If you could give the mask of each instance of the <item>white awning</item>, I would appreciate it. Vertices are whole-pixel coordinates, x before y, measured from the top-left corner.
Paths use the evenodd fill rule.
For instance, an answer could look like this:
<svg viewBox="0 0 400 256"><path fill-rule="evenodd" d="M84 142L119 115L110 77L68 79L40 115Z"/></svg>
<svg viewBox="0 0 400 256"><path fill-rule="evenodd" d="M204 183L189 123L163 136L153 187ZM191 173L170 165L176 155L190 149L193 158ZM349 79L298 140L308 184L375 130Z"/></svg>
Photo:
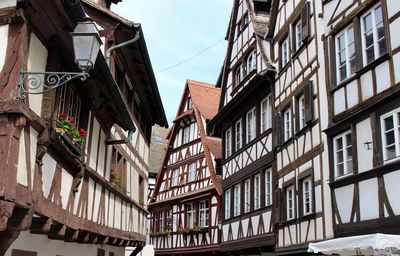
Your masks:
<svg viewBox="0 0 400 256"><path fill-rule="evenodd" d="M308 252L313 253L333 254L337 254L345 256L358 255L376 255L383 256L400 255L400 235L393 235L377 233L377 234L364 235L339 238L328 240L316 243L310 243L308 248Z"/></svg>

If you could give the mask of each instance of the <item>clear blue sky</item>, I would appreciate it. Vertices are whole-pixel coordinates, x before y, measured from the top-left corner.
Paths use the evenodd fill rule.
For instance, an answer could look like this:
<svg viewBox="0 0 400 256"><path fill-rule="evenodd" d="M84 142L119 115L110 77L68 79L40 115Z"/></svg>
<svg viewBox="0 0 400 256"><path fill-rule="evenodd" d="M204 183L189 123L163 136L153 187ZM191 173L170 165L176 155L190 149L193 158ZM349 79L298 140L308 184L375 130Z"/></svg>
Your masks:
<svg viewBox="0 0 400 256"><path fill-rule="evenodd" d="M146 42L157 81L167 118L170 123L175 117L186 79L196 80L216 84L226 51L226 41L223 40L204 53L174 68L161 72L156 72L182 61L198 53L224 38L226 33L233 1L229 0L124 0L117 5L112 7L113 11L130 20L142 24Z"/></svg>

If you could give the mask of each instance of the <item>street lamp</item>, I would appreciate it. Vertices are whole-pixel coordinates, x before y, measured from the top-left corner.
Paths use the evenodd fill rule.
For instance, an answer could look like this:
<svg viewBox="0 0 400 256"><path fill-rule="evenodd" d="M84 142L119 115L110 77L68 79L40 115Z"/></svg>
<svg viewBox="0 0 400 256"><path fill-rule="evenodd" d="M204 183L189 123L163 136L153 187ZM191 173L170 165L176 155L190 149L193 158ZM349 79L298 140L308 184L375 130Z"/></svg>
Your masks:
<svg viewBox="0 0 400 256"><path fill-rule="evenodd" d="M89 77L89 72L93 67L102 43L100 37L99 32L94 22L91 18L87 17L76 25L75 30L71 33L72 37L75 56L75 61L83 72L48 72L20 71L17 99L23 100L26 98L26 94L42 94L53 89L55 89L75 78L80 78L82 82Z"/></svg>

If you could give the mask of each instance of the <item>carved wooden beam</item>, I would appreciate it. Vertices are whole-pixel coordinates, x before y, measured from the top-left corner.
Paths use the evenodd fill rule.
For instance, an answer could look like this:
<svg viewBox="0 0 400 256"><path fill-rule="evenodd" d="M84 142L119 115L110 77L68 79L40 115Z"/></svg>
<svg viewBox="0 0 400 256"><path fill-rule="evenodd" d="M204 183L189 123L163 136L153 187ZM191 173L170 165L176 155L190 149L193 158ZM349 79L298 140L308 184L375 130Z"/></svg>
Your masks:
<svg viewBox="0 0 400 256"><path fill-rule="evenodd" d="M49 231L48 236L51 239L60 239L64 240L65 235L66 231L66 226L62 224L52 224Z"/></svg>
<svg viewBox="0 0 400 256"><path fill-rule="evenodd" d="M18 237L20 232L18 231L10 230L0 231L0 256L6 255L5 254L6 252L10 246Z"/></svg>
<svg viewBox="0 0 400 256"><path fill-rule="evenodd" d="M107 236L98 236L98 243L102 244L104 245L108 243L109 239L109 237Z"/></svg>
<svg viewBox="0 0 400 256"><path fill-rule="evenodd" d="M78 238L78 242L81 243L88 243L90 238L90 233L85 231L79 231Z"/></svg>
<svg viewBox="0 0 400 256"><path fill-rule="evenodd" d="M15 204L11 202L3 201L0 200L0 231L2 231L6 230L8 221L12 214L13 210Z"/></svg>
<svg viewBox="0 0 400 256"><path fill-rule="evenodd" d="M30 232L36 234L45 234L49 233L52 224L52 220L51 218L43 217L34 217L32 220L31 226L30 228Z"/></svg>
<svg viewBox="0 0 400 256"><path fill-rule="evenodd" d="M33 213L33 208L31 209L20 208L14 207L14 209L11 217L8 222L8 229L21 231L24 230L29 230L30 227L32 223Z"/></svg>
<svg viewBox="0 0 400 256"><path fill-rule="evenodd" d="M78 238L79 232L78 230L67 228L65 234L65 241L68 242L76 242Z"/></svg>

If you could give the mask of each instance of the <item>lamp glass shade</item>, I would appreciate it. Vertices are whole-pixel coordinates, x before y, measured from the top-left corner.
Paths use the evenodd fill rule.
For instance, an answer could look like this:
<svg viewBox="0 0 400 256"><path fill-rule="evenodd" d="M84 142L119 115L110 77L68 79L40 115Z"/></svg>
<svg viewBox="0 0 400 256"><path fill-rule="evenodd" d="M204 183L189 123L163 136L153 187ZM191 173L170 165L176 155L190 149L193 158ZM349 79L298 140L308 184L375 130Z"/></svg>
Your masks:
<svg viewBox="0 0 400 256"><path fill-rule="evenodd" d="M76 27L73 33L72 32L74 50L75 54L75 60L79 66L83 70L88 70L93 68L95 62L102 43L99 34L98 30L95 24L92 20L86 20L88 21L79 22Z"/></svg>

